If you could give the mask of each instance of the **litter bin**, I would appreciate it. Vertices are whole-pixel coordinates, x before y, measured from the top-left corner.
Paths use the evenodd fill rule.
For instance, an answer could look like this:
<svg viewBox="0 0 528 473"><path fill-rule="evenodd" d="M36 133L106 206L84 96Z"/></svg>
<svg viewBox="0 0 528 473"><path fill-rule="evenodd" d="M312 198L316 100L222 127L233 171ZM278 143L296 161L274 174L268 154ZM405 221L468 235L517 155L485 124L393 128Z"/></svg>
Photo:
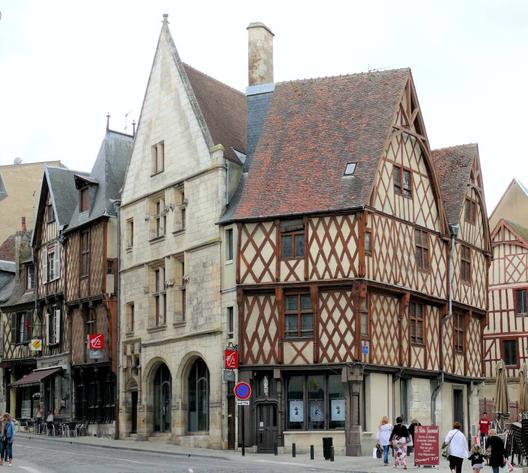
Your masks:
<svg viewBox="0 0 528 473"><path fill-rule="evenodd" d="M324 437L323 439L322 437L323 447L323 455L325 460L329 460L331 457L331 452L333 444L333 438L331 437Z"/></svg>

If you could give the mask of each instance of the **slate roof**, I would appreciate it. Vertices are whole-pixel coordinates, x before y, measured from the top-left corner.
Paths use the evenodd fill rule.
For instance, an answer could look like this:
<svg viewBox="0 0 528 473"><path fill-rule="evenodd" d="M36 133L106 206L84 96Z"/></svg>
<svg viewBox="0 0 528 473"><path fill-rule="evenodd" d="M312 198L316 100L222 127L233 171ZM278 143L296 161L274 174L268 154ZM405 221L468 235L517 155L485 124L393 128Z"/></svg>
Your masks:
<svg viewBox="0 0 528 473"><path fill-rule="evenodd" d="M14 262L0 260L0 303L1 303L8 299L12 292L15 286L15 278L16 266Z"/></svg>
<svg viewBox="0 0 528 473"><path fill-rule="evenodd" d="M225 156L232 161L241 164L233 148L246 154L246 122L247 118L246 105L246 98L243 93L199 71L187 64L182 63L207 126L215 144L222 144L225 149Z"/></svg>
<svg viewBox="0 0 528 473"><path fill-rule="evenodd" d="M358 208L367 205L376 174L377 164L384 151L386 138L389 134L405 86L411 75L409 68L316 79L295 81L276 84L262 132L251 162L246 184L241 191L240 201L232 216L236 220ZM345 167L348 162L358 162L355 176L344 176Z"/></svg>
<svg viewBox="0 0 528 473"><path fill-rule="evenodd" d="M76 187L72 199L74 206L67 230L69 231L103 216L116 216L113 200L119 199L124 181L126 171L132 151L133 137L128 135L111 130L107 130L90 175L75 174L74 179L83 180L90 184L90 206L87 212L80 213L79 202L80 194Z"/></svg>
<svg viewBox="0 0 528 473"><path fill-rule="evenodd" d="M76 196L77 192L75 184L75 175L83 175L84 173L78 172L63 168L46 166L45 172L55 211L55 216L60 227L68 226L77 202Z"/></svg>
<svg viewBox="0 0 528 473"><path fill-rule="evenodd" d="M0 260L9 261L15 261L15 242L16 234L11 234L0 246Z"/></svg>
<svg viewBox="0 0 528 473"><path fill-rule="evenodd" d="M0 200L8 196L1 174L0 176Z"/></svg>
<svg viewBox="0 0 528 473"><path fill-rule="evenodd" d="M433 164L436 171L442 197L448 222L450 224L458 224L465 200L465 196L470 180L471 169L474 161L478 155L478 148L477 144L466 144L456 146L433 150L432 155Z"/></svg>

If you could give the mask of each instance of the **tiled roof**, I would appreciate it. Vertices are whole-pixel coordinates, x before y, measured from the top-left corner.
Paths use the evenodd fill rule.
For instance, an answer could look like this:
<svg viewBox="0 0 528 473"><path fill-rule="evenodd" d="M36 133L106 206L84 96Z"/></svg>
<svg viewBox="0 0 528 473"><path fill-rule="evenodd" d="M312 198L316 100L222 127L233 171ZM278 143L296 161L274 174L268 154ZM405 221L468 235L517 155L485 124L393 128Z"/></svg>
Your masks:
<svg viewBox="0 0 528 473"><path fill-rule="evenodd" d="M509 220L507 220L507 222L518 235L520 237L527 243L528 243L528 230L527 228Z"/></svg>
<svg viewBox="0 0 528 473"><path fill-rule="evenodd" d="M186 73L207 126L215 144L222 144L225 149L225 156L234 162L241 163L232 148L246 154L246 99L244 94L201 72L186 64L183 64Z"/></svg>
<svg viewBox="0 0 528 473"><path fill-rule="evenodd" d="M0 260L9 261L15 261L15 240L16 234L11 234L0 246Z"/></svg>
<svg viewBox="0 0 528 473"><path fill-rule="evenodd" d="M367 205L377 170L377 164L382 155L405 85L410 78L410 69L399 69L317 79L278 83L271 99L267 116L250 167L238 207L234 213L234 220L350 209ZM358 162L354 176L344 176L345 167L348 162Z"/></svg>
<svg viewBox="0 0 528 473"><path fill-rule="evenodd" d="M475 144L465 144L451 147L433 150L432 155L433 164L436 171L447 218L449 224L457 224L459 221L467 189L470 182L470 176L471 170L474 160L478 155L478 146Z"/></svg>

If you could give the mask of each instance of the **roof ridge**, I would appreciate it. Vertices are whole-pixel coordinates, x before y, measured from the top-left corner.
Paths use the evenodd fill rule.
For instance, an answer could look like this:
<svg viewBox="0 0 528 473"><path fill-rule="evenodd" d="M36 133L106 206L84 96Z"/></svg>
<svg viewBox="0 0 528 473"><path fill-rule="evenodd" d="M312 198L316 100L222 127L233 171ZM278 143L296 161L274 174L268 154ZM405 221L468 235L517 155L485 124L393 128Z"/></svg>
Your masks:
<svg viewBox="0 0 528 473"><path fill-rule="evenodd" d="M0 164L0 168L7 167L18 167L36 165L46 165L49 163L61 163L61 161L59 160L52 160L50 161L38 161L26 163L23 162L19 164Z"/></svg>
<svg viewBox="0 0 528 473"><path fill-rule="evenodd" d="M454 145L438 148L433 149L430 151L439 151L452 149L459 148L467 146L478 146L478 143L463 143L465 144Z"/></svg>
<svg viewBox="0 0 528 473"><path fill-rule="evenodd" d="M322 81L334 79L344 77L354 77L364 75L386 74L391 73L408 71L408 72L412 71L410 67L402 67L404 68L399 68L380 70L370 70L366 72L360 72L345 74L340 74L329 76L325 76L310 78L298 79L276 82L276 84L296 83L303 82L309 82Z"/></svg>
<svg viewBox="0 0 528 473"><path fill-rule="evenodd" d="M186 67L190 67L189 68L206 77L218 83L223 86L228 88L241 95L245 97L245 93L221 81L198 69L183 61L182 60L182 64Z"/></svg>

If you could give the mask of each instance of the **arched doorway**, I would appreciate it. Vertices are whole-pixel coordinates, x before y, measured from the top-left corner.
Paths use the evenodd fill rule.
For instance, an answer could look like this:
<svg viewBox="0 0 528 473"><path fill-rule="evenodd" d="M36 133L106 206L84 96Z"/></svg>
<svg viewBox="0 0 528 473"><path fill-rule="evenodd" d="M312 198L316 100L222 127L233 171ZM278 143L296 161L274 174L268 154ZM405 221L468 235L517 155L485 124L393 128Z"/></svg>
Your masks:
<svg viewBox="0 0 528 473"><path fill-rule="evenodd" d="M153 382L153 431L162 433L171 431L171 409L172 387L172 383L170 371L165 364L160 364L156 371Z"/></svg>
<svg viewBox="0 0 528 473"><path fill-rule="evenodd" d="M195 360L190 369L188 377L188 432L203 432L209 430L209 373L206 363L200 358Z"/></svg>

